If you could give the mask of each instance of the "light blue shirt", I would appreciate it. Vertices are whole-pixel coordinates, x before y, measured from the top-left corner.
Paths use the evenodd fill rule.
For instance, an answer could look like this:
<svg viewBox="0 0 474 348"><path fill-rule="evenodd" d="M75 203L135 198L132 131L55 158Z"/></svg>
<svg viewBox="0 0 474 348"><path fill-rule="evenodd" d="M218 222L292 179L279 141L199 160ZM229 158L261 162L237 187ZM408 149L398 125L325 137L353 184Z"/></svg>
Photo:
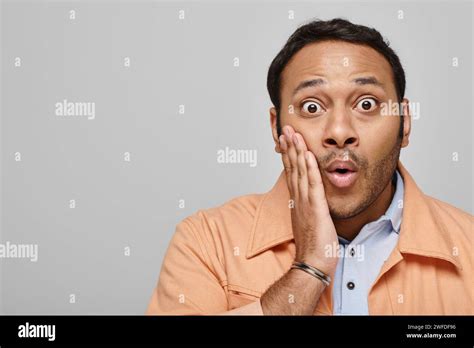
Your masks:
<svg viewBox="0 0 474 348"><path fill-rule="evenodd" d="M368 294L371 287L380 272L382 265L389 256L398 241L403 209L404 186L402 177L396 170L396 189L390 205L385 213L378 219L363 226L358 235L350 242L339 236L340 252L340 257L335 273L333 289L333 314L368 315Z"/></svg>

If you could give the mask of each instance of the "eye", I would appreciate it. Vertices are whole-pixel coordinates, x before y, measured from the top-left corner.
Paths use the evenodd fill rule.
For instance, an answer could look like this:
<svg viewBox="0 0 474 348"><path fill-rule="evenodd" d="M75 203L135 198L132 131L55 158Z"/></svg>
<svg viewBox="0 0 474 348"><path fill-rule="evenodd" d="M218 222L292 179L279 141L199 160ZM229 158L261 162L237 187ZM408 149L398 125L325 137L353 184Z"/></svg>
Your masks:
<svg viewBox="0 0 474 348"><path fill-rule="evenodd" d="M358 102L356 108L363 112L369 112L374 110L377 106L378 102L373 98L364 98Z"/></svg>
<svg viewBox="0 0 474 348"><path fill-rule="evenodd" d="M303 114L310 115L315 115L322 112L324 110L323 109L320 104L314 101L307 101L302 104L302 110Z"/></svg>

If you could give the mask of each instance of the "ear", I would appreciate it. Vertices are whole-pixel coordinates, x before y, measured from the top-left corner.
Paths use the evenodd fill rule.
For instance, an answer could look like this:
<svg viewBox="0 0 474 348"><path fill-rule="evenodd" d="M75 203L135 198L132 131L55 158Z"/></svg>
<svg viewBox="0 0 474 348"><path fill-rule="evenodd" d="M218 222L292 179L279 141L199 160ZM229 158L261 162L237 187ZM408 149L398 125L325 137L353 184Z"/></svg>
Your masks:
<svg viewBox="0 0 474 348"><path fill-rule="evenodd" d="M402 107L404 118L404 124L403 137L401 147L403 148L409 145L409 138L411 130L411 121L412 117L410 108L409 107L409 100L405 97L402 101Z"/></svg>
<svg viewBox="0 0 474 348"><path fill-rule="evenodd" d="M275 107L271 107L269 111L270 113L270 123L272 132L272 136L275 144L275 152L280 153L281 153L278 136L277 129L277 113Z"/></svg>

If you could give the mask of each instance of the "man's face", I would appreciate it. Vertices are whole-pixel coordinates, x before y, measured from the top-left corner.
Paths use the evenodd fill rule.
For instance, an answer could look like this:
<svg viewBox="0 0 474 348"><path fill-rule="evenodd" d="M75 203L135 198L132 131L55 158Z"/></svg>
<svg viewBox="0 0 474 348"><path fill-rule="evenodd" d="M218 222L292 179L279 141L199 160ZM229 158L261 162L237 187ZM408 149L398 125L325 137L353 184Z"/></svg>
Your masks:
<svg viewBox="0 0 474 348"><path fill-rule="evenodd" d="M383 56L370 47L338 41L326 41L307 45L295 54L283 71L281 78L281 100L280 117L281 127L288 125L303 136L309 151L314 154L318 162L330 211L333 218L346 219L354 216L368 208L387 186L397 165L401 147L407 146L410 129L410 117L405 117L404 138L399 138L400 121L399 112L393 112L393 105L398 101L390 65ZM356 167L355 179L345 186L340 174L331 173L327 167L335 160L352 161ZM275 143L278 144L278 136L276 132L276 110L271 108L271 121ZM302 88L298 88L304 81L316 80ZM331 177L339 176L339 185ZM407 105L403 112L408 115Z"/></svg>

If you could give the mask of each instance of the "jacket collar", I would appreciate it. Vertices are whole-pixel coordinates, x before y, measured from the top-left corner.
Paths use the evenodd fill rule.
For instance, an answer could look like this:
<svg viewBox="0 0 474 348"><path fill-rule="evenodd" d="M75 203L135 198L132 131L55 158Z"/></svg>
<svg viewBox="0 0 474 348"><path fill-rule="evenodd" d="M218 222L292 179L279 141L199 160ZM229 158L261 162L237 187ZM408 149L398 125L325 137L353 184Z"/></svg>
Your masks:
<svg viewBox="0 0 474 348"><path fill-rule="evenodd" d="M460 269L462 269L461 265L452 252L456 244L444 223L433 209L433 205L418 187L409 173L399 161L397 168L404 182L404 191L402 223L400 229L400 235L397 247L400 253L411 254L441 259L450 262ZM283 243L293 240L293 235L291 225L291 215L289 205L290 196L287 186L285 173L282 171L276 183L271 190L264 195L257 208L247 248L246 257L251 258L265 251ZM448 228L459 228L453 225Z"/></svg>

